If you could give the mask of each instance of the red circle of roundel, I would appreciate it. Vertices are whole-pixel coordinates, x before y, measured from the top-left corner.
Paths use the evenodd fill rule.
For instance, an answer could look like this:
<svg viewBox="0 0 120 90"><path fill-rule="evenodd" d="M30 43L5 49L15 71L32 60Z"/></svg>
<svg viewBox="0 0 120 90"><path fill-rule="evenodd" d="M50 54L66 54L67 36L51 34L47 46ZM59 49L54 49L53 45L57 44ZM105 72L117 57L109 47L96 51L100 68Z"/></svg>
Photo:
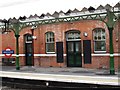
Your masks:
<svg viewBox="0 0 120 90"><path fill-rule="evenodd" d="M12 55L13 54L5 54L5 57L10 58ZM4 49L7 51L8 49L10 52L11 48L9 47L8 47Z"/></svg>

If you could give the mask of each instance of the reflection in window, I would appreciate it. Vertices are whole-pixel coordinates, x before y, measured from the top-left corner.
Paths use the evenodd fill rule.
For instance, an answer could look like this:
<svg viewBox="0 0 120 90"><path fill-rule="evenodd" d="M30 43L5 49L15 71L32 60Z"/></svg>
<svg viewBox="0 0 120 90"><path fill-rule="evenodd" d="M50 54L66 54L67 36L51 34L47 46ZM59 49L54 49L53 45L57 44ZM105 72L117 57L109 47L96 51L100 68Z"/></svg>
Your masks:
<svg viewBox="0 0 120 90"><path fill-rule="evenodd" d="M72 30L74 31L69 31L66 33L66 37L67 41L72 40L80 40L81 39L80 36L80 31Z"/></svg>
<svg viewBox="0 0 120 90"><path fill-rule="evenodd" d="M93 31L94 47L94 51L106 51L106 45L105 40L106 42L105 34L105 30L100 28L96 29Z"/></svg>
<svg viewBox="0 0 120 90"><path fill-rule="evenodd" d="M69 41L68 50L69 52L73 52L74 51L74 47L72 42L71 44Z"/></svg>
<svg viewBox="0 0 120 90"><path fill-rule="evenodd" d="M76 52L79 52L80 50L80 43L76 43L75 46Z"/></svg>
<svg viewBox="0 0 120 90"><path fill-rule="evenodd" d="M54 33L52 32L47 32L46 35L46 53L55 53L54 44Z"/></svg>

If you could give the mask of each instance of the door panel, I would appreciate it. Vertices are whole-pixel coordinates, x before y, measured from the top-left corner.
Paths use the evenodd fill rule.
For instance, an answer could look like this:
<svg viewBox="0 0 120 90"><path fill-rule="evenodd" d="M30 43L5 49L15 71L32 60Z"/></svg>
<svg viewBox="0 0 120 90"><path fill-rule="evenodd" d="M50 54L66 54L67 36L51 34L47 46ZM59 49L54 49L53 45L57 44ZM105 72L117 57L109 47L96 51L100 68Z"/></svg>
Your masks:
<svg viewBox="0 0 120 90"><path fill-rule="evenodd" d="M31 66L32 66L32 55L33 57L32 52L32 43L26 43L25 47L26 46L25 54L26 56L26 65Z"/></svg>
<svg viewBox="0 0 120 90"><path fill-rule="evenodd" d="M75 55L76 53L75 58L76 62L76 66L82 66L82 62L81 49L81 42L76 42L74 43L75 45Z"/></svg>
<svg viewBox="0 0 120 90"><path fill-rule="evenodd" d="M74 43L70 42L67 43L68 45L67 44L68 48L68 54L67 52L68 60L68 66L71 65L69 66L74 66Z"/></svg>
<svg viewBox="0 0 120 90"><path fill-rule="evenodd" d="M56 54L57 58L57 63L63 63L64 62L63 53L63 42L56 42L56 52L57 56Z"/></svg>
<svg viewBox="0 0 120 90"><path fill-rule="evenodd" d="M84 59L84 63L87 64L91 64L92 63L91 60L91 40L84 40L83 43L83 49Z"/></svg>
<svg viewBox="0 0 120 90"><path fill-rule="evenodd" d="M68 60L69 60L68 63L70 66L74 66L74 55L71 53L67 54L69 55Z"/></svg>
<svg viewBox="0 0 120 90"><path fill-rule="evenodd" d="M82 67L82 62L81 49L81 42L79 41L67 41L67 66L70 67Z"/></svg>

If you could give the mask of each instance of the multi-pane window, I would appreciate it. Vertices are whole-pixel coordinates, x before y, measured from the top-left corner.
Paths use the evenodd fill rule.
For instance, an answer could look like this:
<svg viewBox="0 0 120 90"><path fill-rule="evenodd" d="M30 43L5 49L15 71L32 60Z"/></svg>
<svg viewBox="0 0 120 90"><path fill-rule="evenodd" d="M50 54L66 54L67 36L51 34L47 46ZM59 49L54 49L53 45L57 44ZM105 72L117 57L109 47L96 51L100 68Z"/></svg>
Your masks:
<svg viewBox="0 0 120 90"><path fill-rule="evenodd" d="M69 31L66 33L66 37L67 41L73 40L71 41L76 40L80 40L81 39L80 36L80 31L72 30L73 31Z"/></svg>
<svg viewBox="0 0 120 90"><path fill-rule="evenodd" d="M47 32L46 35L46 53L55 53L54 42L54 33L52 32Z"/></svg>
<svg viewBox="0 0 120 90"><path fill-rule="evenodd" d="M25 34L25 43L32 43L32 35L30 34Z"/></svg>
<svg viewBox="0 0 120 90"><path fill-rule="evenodd" d="M105 30L100 28L96 29L93 31L94 47L94 51L96 52L98 52L101 51L99 52L103 51L101 52L106 51L106 41Z"/></svg>

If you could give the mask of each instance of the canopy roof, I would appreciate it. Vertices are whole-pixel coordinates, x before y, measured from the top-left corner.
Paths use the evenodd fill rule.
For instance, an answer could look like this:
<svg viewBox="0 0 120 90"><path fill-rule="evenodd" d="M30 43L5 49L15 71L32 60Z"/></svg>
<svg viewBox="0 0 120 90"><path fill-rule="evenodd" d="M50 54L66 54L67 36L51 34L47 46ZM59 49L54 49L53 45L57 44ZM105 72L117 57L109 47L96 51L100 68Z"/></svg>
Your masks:
<svg viewBox="0 0 120 90"><path fill-rule="evenodd" d="M0 9L1 13L0 15L0 19L7 19L16 17L14 18L18 19L20 17L24 17L31 18L35 17L40 18L45 18L45 20L48 16L50 18L57 17L61 16L65 14L66 15L73 13L83 12L87 11L90 6L96 8L94 9L98 10L114 7L120 7L119 2L118 4L119 0L105 0L103 3L103 0L92 0L90 3L90 0L4 0L0 2Z"/></svg>

